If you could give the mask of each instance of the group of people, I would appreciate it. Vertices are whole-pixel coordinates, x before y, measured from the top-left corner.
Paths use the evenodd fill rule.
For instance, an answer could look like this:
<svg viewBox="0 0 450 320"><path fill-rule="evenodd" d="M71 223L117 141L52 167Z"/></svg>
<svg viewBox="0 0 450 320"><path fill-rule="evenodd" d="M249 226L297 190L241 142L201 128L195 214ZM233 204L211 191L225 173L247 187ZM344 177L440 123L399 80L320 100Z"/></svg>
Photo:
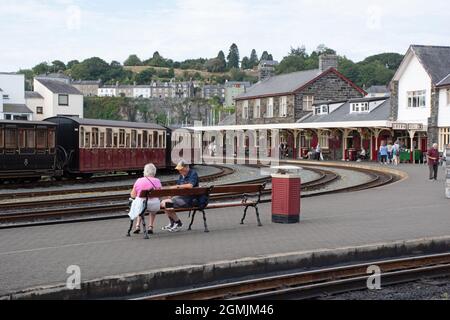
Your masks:
<svg viewBox="0 0 450 320"><path fill-rule="evenodd" d="M147 211L150 212L148 234L154 234L154 225L157 213L163 208L170 222L170 223L161 229L165 231L176 232L181 230L183 225L180 219L176 214L175 209L182 208L188 208L193 206L194 197L190 196L178 196L166 199L152 198L148 199L147 204ZM152 164L147 164L144 169L144 177L140 178L136 181L130 194L133 199L139 198L141 191L158 190L162 189L161 181L156 176L156 167ZM189 164L183 160L178 163L176 169L180 175L175 186L169 187L167 189L191 189L199 186L199 180L197 172L190 168ZM137 234L141 232L140 227L141 223L140 216L136 220L135 230L134 233Z"/></svg>
<svg viewBox="0 0 450 320"><path fill-rule="evenodd" d="M379 162L386 165L389 164L393 164L397 166L400 164L400 143L398 140L393 144L390 142L386 143L385 141L382 141L381 144L379 151Z"/></svg>

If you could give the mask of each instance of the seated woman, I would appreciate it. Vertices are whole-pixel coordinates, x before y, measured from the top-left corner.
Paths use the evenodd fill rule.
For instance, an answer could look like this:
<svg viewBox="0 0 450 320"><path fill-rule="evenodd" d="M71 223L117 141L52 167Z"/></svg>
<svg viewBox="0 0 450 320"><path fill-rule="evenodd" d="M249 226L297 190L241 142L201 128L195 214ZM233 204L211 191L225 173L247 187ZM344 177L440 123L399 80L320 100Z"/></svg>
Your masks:
<svg viewBox="0 0 450 320"><path fill-rule="evenodd" d="M132 198L136 198L140 196L141 191L154 189L158 190L162 188L161 181L155 177L157 168L152 164L147 164L144 169L144 177L137 180L130 194ZM154 224L157 212L160 210L160 200L157 198L149 198L147 204L147 209L150 213L149 224L149 228L148 233L153 235ZM137 219L135 232L133 233L138 234L140 231L140 226L141 220L140 215Z"/></svg>

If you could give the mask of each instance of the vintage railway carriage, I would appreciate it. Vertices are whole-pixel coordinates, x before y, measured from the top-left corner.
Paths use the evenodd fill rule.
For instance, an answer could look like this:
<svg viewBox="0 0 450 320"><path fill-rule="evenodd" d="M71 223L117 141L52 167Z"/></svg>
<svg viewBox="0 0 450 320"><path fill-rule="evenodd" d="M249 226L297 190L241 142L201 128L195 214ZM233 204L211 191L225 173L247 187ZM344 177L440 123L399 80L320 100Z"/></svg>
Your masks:
<svg viewBox="0 0 450 320"><path fill-rule="evenodd" d="M42 176L62 176L62 171L57 169L56 158L56 124L51 122L41 122L0 120L0 180L6 180L28 178L38 179Z"/></svg>
<svg viewBox="0 0 450 320"><path fill-rule="evenodd" d="M86 177L99 172L141 172L145 164L152 163L159 168L166 168L167 158L166 148L170 137L170 132L164 127L155 124L89 119L74 117L57 116L45 119L58 125L57 133L58 145L64 154L65 162L64 170L65 174Z"/></svg>

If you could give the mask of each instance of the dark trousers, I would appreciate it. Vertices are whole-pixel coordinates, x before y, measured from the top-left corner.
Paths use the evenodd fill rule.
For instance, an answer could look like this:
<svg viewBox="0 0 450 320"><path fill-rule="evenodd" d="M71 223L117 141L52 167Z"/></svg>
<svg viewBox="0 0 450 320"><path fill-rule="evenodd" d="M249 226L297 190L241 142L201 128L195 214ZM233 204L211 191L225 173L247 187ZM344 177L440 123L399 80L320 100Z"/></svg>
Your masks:
<svg viewBox="0 0 450 320"><path fill-rule="evenodd" d="M438 163L431 165L429 165L429 179L432 180L432 179L437 180L438 170Z"/></svg>

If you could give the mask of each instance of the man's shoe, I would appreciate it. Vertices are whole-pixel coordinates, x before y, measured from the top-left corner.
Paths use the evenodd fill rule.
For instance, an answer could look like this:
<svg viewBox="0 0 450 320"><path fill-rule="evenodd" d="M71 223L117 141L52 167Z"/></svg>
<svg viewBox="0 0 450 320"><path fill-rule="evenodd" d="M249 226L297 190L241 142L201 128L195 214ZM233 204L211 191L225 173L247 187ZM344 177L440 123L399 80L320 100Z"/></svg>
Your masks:
<svg viewBox="0 0 450 320"><path fill-rule="evenodd" d="M169 231L174 227L174 223L173 225L172 223L168 225L163 227L162 228L163 231Z"/></svg>
<svg viewBox="0 0 450 320"><path fill-rule="evenodd" d="M179 223L175 223L173 227L170 229L168 230L171 232L177 232L181 230L183 225L182 224L180 221Z"/></svg>

